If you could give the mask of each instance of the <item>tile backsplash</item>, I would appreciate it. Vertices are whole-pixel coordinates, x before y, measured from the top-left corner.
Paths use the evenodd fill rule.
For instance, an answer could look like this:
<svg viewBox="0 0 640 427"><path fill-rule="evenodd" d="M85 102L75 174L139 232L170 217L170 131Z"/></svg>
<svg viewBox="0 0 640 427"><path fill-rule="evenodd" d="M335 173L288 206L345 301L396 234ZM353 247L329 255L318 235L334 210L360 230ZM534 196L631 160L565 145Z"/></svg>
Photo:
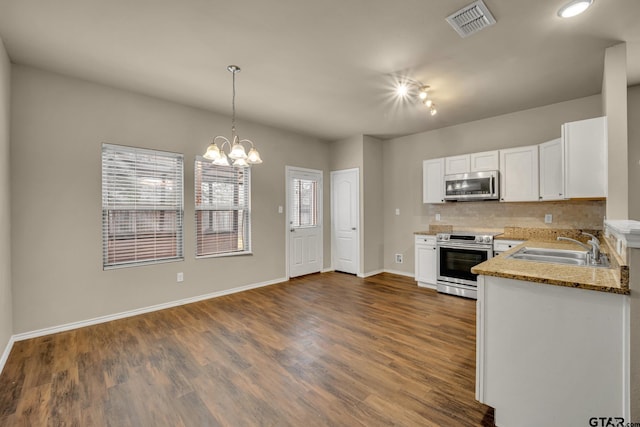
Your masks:
<svg viewBox="0 0 640 427"><path fill-rule="evenodd" d="M428 204L422 205L422 224L426 226L449 225L461 229L495 229L509 227L554 228L576 228L602 230L606 208L606 200L568 200L568 201L542 202L503 203L496 201L466 202L456 202L441 204ZM545 223L545 217L549 213L552 217L552 223ZM436 221L436 214L440 214L440 220Z"/></svg>

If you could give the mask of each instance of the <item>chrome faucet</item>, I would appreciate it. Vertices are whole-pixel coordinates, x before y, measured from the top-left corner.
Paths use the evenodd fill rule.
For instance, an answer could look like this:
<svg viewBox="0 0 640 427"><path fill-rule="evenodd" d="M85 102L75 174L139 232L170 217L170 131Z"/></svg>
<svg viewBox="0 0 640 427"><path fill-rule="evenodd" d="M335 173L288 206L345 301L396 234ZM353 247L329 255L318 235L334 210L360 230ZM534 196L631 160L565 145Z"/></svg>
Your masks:
<svg viewBox="0 0 640 427"><path fill-rule="evenodd" d="M571 241L581 246L589 251L589 264L600 264L600 242L598 238L592 234L583 232L582 234L592 238L588 241L589 245L583 243L577 240L570 238L561 236L557 237L557 240Z"/></svg>
<svg viewBox="0 0 640 427"><path fill-rule="evenodd" d="M600 242L598 238L590 233L582 232L583 235L588 235L591 239L587 242L592 245L592 262L596 264L600 262Z"/></svg>

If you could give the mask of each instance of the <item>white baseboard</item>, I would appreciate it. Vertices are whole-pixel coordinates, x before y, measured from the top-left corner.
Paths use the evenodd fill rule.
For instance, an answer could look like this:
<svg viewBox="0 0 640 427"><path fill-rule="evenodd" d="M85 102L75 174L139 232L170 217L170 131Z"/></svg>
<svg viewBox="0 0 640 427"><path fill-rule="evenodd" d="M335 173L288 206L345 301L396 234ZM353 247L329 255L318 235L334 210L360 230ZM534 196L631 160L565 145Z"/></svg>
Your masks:
<svg viewBox="0 0 640 427"><path fill-rule="evenodd" d="M384 268L379 270L371 271L366 273L361 276L358 277L361 277L366 278L372 276L385 272Z"/></svg>
<svg viewBox="0 0 640 427"><path fill-rule="evenodd" d="M322 269L321 272L322 273L332 272L335 271L333 267L329 267L329 268Z"/></svg>
<svg viewBox="0 0 640 427"><path fill-rule="evenodd" d="M7 345L5 349L0 358L0 374L1 374L7 361L12 348L15 341L15 336L11 336Z"/></svg>
<svg viewBox="0 0 640 427"><path fill-rule="evenodd" d="M388 269L384 269L384 272L394 274L408 277L413 278L415 277L414 274L408 273L403 271Z"/></svg>
<svg viewBox="0 0 640 427"><path fill-rule="evenodd" d="M209 299L253 289L279 283L286 282L287 278L279 278L273 280L241 286L225 290L169 302L141 308L109 315L102 316L90 319L32 331L13 335L10 342L10 346L14 342L80 328L138 315L183 305ZM5 354L3 357L0 361L4 363ZM8 357L9 346L6 356ZM4 365L0 364L0 367Z"/></svg>

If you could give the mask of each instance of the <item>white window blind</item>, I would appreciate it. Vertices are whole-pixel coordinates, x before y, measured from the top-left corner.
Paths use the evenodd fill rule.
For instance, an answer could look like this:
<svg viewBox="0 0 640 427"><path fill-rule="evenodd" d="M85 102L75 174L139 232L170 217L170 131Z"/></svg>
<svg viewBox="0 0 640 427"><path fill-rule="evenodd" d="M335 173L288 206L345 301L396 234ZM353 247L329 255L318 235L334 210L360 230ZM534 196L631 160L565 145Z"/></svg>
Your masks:
<svg viewBox="0 0 640 427"><path fill-rule="evenodd" d="M103 243L103 267L143 264L163 261L183 259L183 156L179 154L107 144L102 145L102 221Z"/></svg>
<svg viewBox="0 0 640 427"><path fill-rule="evenodd" d="M251 251L250 240L250 168L238 168L230 166L219 166L201 157L197 157L195 161L194 175L195 181L196 249L196 256L201 257L218 255L247 253Z"/></svg>
<svg viewBox="0 0 640 427"><path fill-rule="evenodd" d="M311 180L300 179L294 178L292 184L291 199L291 216L290 220L293 227L312 227L317 225L317 181Z"/></svg>

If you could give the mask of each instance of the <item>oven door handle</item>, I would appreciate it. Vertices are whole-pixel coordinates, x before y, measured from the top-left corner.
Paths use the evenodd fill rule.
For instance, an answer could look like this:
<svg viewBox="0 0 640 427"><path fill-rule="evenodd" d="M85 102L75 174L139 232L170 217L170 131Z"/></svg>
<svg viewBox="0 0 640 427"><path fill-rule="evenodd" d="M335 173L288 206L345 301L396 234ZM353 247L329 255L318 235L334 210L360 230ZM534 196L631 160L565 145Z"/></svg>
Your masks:
<svg viewBox="0 0 640 427"><path fill-rule="evenodd" d="M492 245L473 245L473 246L463 243L437 243L438 248L439 247L446 248L458 248L474 250L479 250L483 251L488 249L492 249Z"/></svg>

